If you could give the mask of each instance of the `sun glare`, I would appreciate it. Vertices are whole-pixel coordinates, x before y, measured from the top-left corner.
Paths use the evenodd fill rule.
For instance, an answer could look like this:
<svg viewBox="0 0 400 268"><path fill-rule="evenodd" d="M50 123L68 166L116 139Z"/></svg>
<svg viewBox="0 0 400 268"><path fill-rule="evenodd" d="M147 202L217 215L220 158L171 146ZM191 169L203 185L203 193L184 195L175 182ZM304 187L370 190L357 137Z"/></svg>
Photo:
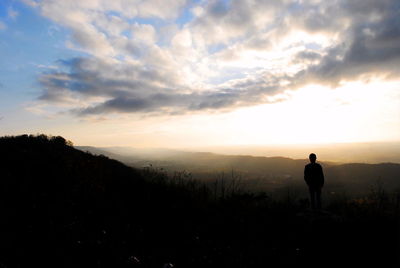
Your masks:
<svg viewBox="0 0 400 268"><path fill-rule="evenodd" d="M331 89L327 87L318 85L311 85L290 93L287 93L290 99L278 103L261 105L250 108L242 109L232 114L232 124L235 128L235 134L231 135L230 140L235 144L288 144L323 143L368 141L382 139L382 135L386 135L386 140L395 140L399 138L400 128L395 129L386 133L382 133L382 129L388 129L393 123L386 120L386 114L396 112L400 115L399 101L394 98L400 83L386 83L382 88L382 82L372 83L364 83L358 82L345 84L337 89ZM380 92L375 89L381 87Z"/></svg>

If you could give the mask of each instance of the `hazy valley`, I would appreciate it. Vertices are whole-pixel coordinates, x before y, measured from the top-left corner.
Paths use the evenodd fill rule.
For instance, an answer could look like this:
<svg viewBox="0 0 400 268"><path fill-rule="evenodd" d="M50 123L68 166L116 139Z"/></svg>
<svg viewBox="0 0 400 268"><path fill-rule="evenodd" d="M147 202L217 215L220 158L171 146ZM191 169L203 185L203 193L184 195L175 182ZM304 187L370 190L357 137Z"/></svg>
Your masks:
<svg viewBox="0 0 400 268"><path fill-rule="evenodd" d="M304 166L308 163L308 159L295 159L284 157L273 157L242 155L231 155L206 152L195 152L161 149L138 149L126 147L104 147L100 148L90 147L76 147L82 150L91 152L95 154L102 154L121 161L128 165L138 168L151 168L171 174L178 172L183 172L191 178L210 183L220 180L230 182L234 180L238 188L248 191L259 191L280 192L290 190L301 196L306 196L306 189L303 179ZM400 190L400 164L381 161L371 164L361 160L363 149L358 154L356 163L348 163L328 161L322 161L326 180L325 191L328 198L345 194L351 196L367 195L373 187L379 186L389 192L394 192ZM396 146L386 144L386 146L379 145L381 155L385 153L386 158L380 158L394 162L399 156ZM334 150L326 151L322 153L327 155L342 154L355 156L357 154L349 148L344 149L339 147ZM366 158L372 160L374 153L379 154L373 150L379 146L353 145L367 148ZM281 152L273 151L269 154L285 154L288 149L282 148ZM235 148L231 148L226 152L235 152ZM351 153L345 154L346 150ZM296 153L296 146L293 151Z"/></svg>

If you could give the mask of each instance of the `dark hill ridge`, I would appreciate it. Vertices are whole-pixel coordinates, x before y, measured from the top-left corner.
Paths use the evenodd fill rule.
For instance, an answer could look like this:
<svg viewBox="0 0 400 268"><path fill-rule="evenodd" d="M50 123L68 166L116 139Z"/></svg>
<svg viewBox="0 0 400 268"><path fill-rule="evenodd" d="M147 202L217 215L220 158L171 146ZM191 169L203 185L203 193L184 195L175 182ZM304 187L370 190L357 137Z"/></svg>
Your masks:
<svg viewBox="0 0 400 268"><path fill-rule="evenodd" d="M194 206L185 190L176 192L172 187L166 187L159 183L153 183L144 180L142 172L126 166L120 162L101 156L96 156L74 149L63 137L32 136L24 135L16 137L0 137L1 166L0 197L0 211L2 212L0 250L0 264L6 267L24 267L31 266L35 263L51 267L67 266L76 267L93 267L99 262L108 267L117 267L127 263L130 257L143 251L147 251L146 247L155 242L153 236L160 235L158 239L172 239L164 228L168 228L168 222L161 228L162 234L153 233L143 234L145 226L152 230L165 218L181 212L182 206ZM149 179L157 179L157 174L148 173ZM162 261L154 257L155 263ZM149 243L143 239L149 239Z"/></svg>
<svg viewBox="0 0 400 268"><path fill-rule="evenodd" d="M369 199L362 203L355 202L335 203L326 208L330 211L320 214L307 211L302 204L292 200L281 202L274 201L266 194L227 194L224 199L216 196L203 185L180 178L167 178L165 174L146 169L140 170L128 167L118 161L76 150L71 143L61 137L33 136L0 137L0 239L0 267L172 267L164 265L170 263L177 267L283 267L299 265L333 267L344 264L355 267L370 266L394 267L396 260L396 204L384 199Z"/></svg>

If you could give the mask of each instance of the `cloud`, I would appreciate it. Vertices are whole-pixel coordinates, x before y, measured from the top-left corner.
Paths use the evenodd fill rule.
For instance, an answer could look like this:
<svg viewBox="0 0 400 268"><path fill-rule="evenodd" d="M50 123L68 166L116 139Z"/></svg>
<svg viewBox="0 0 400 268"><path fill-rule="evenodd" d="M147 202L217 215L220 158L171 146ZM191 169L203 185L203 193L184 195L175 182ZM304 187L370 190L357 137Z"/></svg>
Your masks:
<svg viewBox="0 0 400 268"><path fill-rule="evenodd" d="M7 13L9 18L14 19L16 19L19 14L17 11L10 7L9 9L8 7Z"/></svg>
<svg viewBox="0 0 400 268"><path fill-rule="evenodd" d="M69 72L51 72L41 77L40 83L45 90L39 99L52 102L65 102L75 98L93 99L101 97L101 102L94 100L92 105L74 109L73 112L78 115L99 114L113 112L125 112L182 113L214 109L226 109L258 103L262 95L272 93L277 87L276 80L264 78L263 80L243 79L228 83L216 89L210 90L203 89L199 90L184 87L177 78L170 77L170 73L158 69L150 70L140 65L117 62L103 61L85 58L77 58L63 63L69 68Z"/></svg>
<svg viewBox="0 0 400 268"><path fill-rule="evenodd" d="M135 24L131 26L132 32L131 34L133 38L138 40L147 44L152 44L156 43L157 39L156 32L153 26L151 25L143 25L136 23Z"/></svg>
<svg viewBox="0 0 400 268"><path fill-rule="evenodd" d="M36 7L38 6L38 2L35 0L22 0L22 2L26 4L27 5L28 5L32 7Z"/></svg>
<svg viewBox="0 0 400 268"><path fill-rule="evenodd" d="M7 27L7 25L3 22L0 21L0 30L5 30Z"/></svg>
<svg viewBox="0 0 400 268"><path fill-rule="evenodd" d="M314 64L310 66L301 73L302 76L322 82L337 83L343 80L355 80L359 75L374 74L381 74L392 75L399 74L399 69L395 67L400 64L400 22L398 15L400 8L395 2L383 1L380 4L374 3L367 9L364 1L354 1L348 11L352 14L356 13L357 15L347 33L348 37L340 44L331 48L318 64ZM375 13L376 18L371 21L363 19L364 17L369 18Z"/></svg>
<svg viewBox="0 0 400 268"><path fill-rule="evenodd" d="M59 61L59 69L47 70L38 78L43 90L39 101L56 105L67 104L69 111L79 116L114 113L164 113L177 114L212 111L223 111L270 102L273 97L287 90L294 90L308 84L327 84L334 87L344 81L357 80L360 76L383 75L394 77L399 74L398 67L400 63L400 5L394 0L314 1L263 1L259 0L190 2L182 1L148 1L124 0L59 1L44 0L34 2L43 15L71 30L70 48L86 52L86 56ZM189 21L179 24L176 19L180 17L183 9L191 7L193 17Z"/></svg>
<svg viewBox="0 0 400 268"><path fill-rule="evenodd" d="M47 65L40 64L36 65L37 68L46 69L58 69L58 67L54 65Z"/></svg>
<svg viewBox="0 0 400 268"><path fill-rule="evenodd" d="M294 58L294 63L305 62L311 62L316 61L321 59L322 57L320 53L310 50L305 50L298 52L296 56Z"/></svg>
<svg viewBox="0 0 400 268"><path fill-rule="evenodd" d="M228 44L233 40L239 38L244 38L264 32L270 25L276 24L280 20L279 15L281 10L285 9L285 1L260 1L244 0L242 1L209 1L202 9L201 16L196 17L190 26L193 30L194 36L197 42L208 44L219 44L217 43Z"/></svg>
<svg viewBox="0 0 400 268"><path fill-rule="evenodd" d="M68 45L70 48L80 50L98 57L113 57L134 53L137 46L136 41L130 39L131 34L141 41L150 42L154 42L154 30L151 25L144 24L140 25L135 22L133 26L128 22L135 18L147 18L171 20L176 17L187 1L181 0L167 1L151 0L147 1L131 0L118 0L114 1L102 0L93 0L83 1L77 0L63 1L43 0L35 2L35 6L39 9L42 15L65 27L69 28L72 32L72 37Z"/></svg>

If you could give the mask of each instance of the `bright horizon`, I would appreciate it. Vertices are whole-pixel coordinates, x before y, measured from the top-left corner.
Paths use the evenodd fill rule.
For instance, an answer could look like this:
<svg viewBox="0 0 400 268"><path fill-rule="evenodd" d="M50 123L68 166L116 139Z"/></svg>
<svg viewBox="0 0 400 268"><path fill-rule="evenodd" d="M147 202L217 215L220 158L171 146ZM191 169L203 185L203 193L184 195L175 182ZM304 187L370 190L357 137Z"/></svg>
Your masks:
<svg viewBox="0 0 400 268"><path fill-rule="evenodd" d="M400 142L400 23L398 17L400 6L393 0L376 2L354 1L338 1L334 3L313 0L305 1L194 1L185 0L167 1L149 0L145 1L127 0L54 1L50 0L4 0L0 5L0 88L0 136L41 133L62 136L78 145L97 146L121 146L163 148L194 148L220 146L291 145L380 142Z"/></svg>

